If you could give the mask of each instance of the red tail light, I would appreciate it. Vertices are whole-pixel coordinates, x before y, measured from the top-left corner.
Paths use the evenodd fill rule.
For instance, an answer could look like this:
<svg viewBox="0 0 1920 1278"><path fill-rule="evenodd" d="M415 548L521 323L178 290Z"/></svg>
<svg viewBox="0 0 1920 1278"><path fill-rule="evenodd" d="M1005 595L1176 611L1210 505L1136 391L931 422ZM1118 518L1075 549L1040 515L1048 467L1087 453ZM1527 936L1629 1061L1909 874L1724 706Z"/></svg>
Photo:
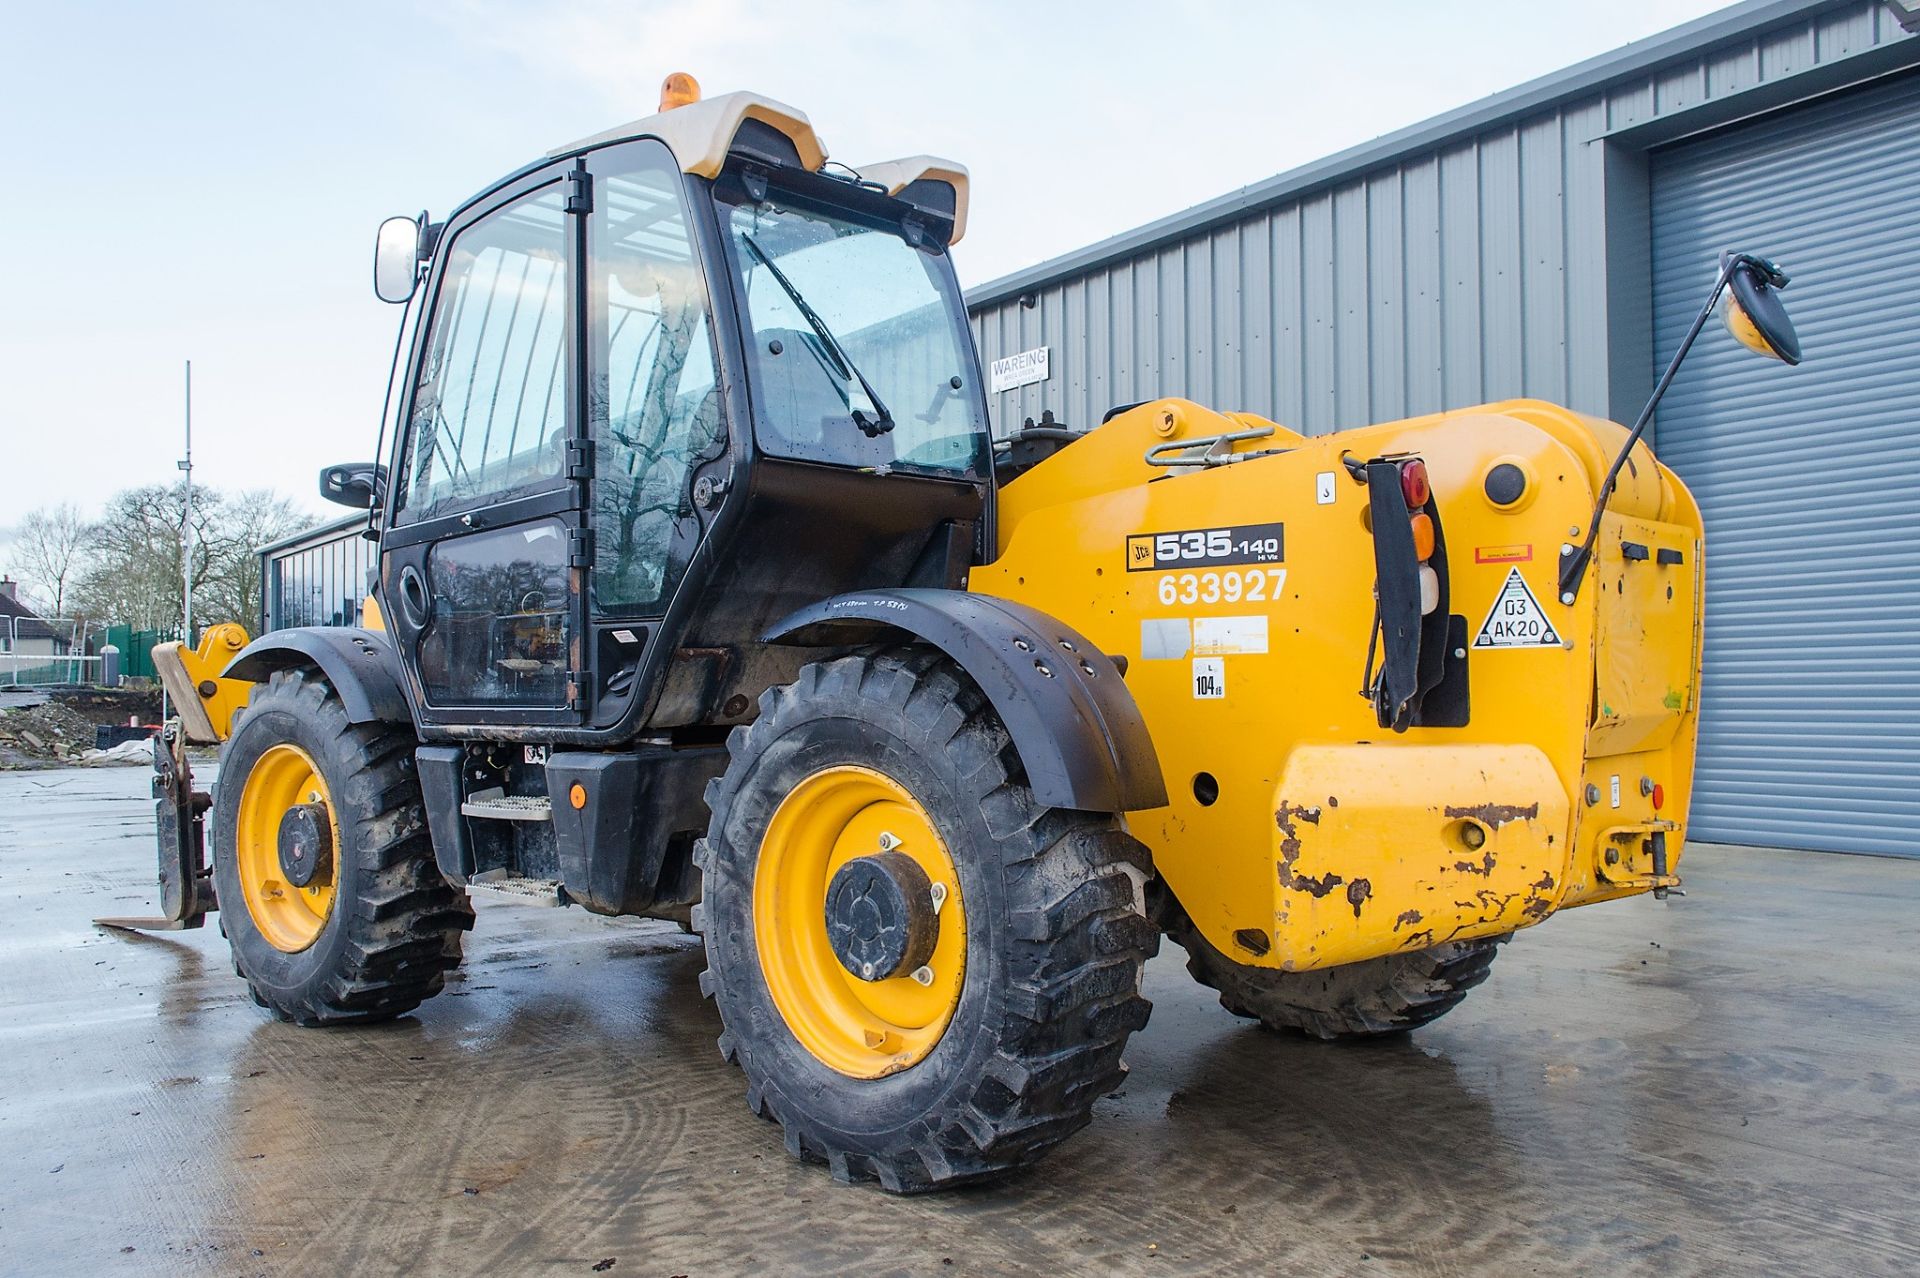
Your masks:
<svg viewBox="0 0 1920 1278"><path fill-rule="evenodd" d="M1430 485L1427 470L1423 461L1417 459L1402 463L1399 474L1403 495L1410 510L1418 510L1425 506L1430 496Z"/></svg>

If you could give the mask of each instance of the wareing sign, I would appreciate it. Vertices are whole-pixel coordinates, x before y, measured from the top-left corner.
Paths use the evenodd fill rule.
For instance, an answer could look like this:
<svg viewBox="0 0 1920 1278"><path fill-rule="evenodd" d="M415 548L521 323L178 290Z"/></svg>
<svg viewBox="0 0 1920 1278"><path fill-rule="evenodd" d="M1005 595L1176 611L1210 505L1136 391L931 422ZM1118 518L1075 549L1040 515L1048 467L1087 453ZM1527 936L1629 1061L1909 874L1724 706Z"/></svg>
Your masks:
<svg viewBox="0 0 1920 1278"><path fill-rule="evenodd" d="M1043 346L991 361L990 380L992 392L997 393L1048 380L1049 376L1049 347Z"/></svg>

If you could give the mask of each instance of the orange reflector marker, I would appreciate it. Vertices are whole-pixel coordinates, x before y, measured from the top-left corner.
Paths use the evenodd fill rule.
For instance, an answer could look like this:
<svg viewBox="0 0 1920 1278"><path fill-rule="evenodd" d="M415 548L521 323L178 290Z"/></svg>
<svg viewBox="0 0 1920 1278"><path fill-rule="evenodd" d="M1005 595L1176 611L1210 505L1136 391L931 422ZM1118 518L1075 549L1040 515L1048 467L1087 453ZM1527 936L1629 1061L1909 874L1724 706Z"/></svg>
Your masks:
<svg viewBox="0 0 1920 1278"><path fill-rule="evenodd" d="M577 810L585 809L588 799L588 795L584 786L577 782L570 787L569 798L572 807Z"/></svg>
<svg viewBox="0 0 1920 1278"><path fill-rule="evenodd" d="M658 110L663 112L701 101L701 91L697 79L684 72L675 72L668 75L662 83Z"/></svg>
<svg viewBox="0 0 1920 1278"><path fill-rule="evenodd" d="M1411 526L1417 558L1423 562L1431 559L1435 548L1435 531L1431 517L1424 511L1411 516Z"/></svg>

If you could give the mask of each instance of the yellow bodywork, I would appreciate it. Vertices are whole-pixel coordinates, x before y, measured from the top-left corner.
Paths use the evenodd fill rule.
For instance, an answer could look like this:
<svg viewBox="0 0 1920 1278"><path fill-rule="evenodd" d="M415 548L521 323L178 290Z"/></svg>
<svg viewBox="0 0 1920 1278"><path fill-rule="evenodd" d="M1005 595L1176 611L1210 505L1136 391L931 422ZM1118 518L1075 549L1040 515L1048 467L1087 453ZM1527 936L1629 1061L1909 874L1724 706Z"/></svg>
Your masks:
<svg viewBox="0 0 1920 1278"><path fill-rule="evenodd" d="M253 685L247 680L220 678L220 673L250 640L246 628L236 623L221 623L208 628L195 650L175 641L154 646L152 654L155 669L170 699L187 740L195 744L216 744L230 736L233 718L246 703Z"/></svg>
<svg viewBox="0 0 1920 1278"><path fill-rule="evenodd" d="M1580 540L1624 428L1537 401L1518 400L1310 438L1253 417L1166 399L1131 409L1015 480L1001 492L998 560L973 570L969 588L1051 611L1127 662L1126 680L1150 727L1171 803L1129 815L1130 830L1153 850L1157 870L1211 944L1239 963L1299 971L1513 931L1563 908L1677 883L1653 876L1646 835L1663 829L1676 866L1693 765L1699 661L1702 531L1698 508L1679 480L1639 444L1619 477L1586 580L1572 607L1556 595L1561 547ZM1466 620L1471 713L1465 726L1383 730L1360 689L1374 615L1374 568L1368 494L1341 462L1404 453L1425 459L1438 508L1453 612ZM1157 535L1251 530L1278 539L1278 558L1164 571L1149 548ZM1170 471L1143 460L1152 446L1269 426L1273 434L1232 444L1247 461ZM1524 648L1475 643L1508 607L1546 623ZM1528 478L1522 498L1502 509L1485 494L1486 472L1507 462Z"/></svg>

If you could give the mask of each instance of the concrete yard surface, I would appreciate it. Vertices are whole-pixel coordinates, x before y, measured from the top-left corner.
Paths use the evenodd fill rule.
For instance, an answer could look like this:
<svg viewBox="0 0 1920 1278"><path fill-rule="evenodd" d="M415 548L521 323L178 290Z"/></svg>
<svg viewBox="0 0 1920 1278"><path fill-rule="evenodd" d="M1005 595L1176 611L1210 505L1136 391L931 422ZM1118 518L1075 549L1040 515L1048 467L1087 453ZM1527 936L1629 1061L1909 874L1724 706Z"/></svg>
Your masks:
<svg viewBox="0 0 1920 1278"><path fill-rule="evenodd" d="M147 772L133 768L0 773L0 1274L1083 1274L1887 1274L1920 1272L1920 862L1702 845L1687 854L1688 897L1578 909L1519 936L1457 1012L1400 1041L1337 1047L1272 1034L1223 1012L1169 943L1147 972L1154 1017L1129 1050L1133 1074L1084 1130L1035 1169L994 1186L901 1200L788 1159L778 1129L748 1113L742 1076L717 1055L717 1017L696 991L701 948L674 928L477 898L480 919L448 992L392 1026L319 1031L278 1023L248 1000L217 927L153 938L98 931L90 918L152 911L154 854Z"/></svg>

